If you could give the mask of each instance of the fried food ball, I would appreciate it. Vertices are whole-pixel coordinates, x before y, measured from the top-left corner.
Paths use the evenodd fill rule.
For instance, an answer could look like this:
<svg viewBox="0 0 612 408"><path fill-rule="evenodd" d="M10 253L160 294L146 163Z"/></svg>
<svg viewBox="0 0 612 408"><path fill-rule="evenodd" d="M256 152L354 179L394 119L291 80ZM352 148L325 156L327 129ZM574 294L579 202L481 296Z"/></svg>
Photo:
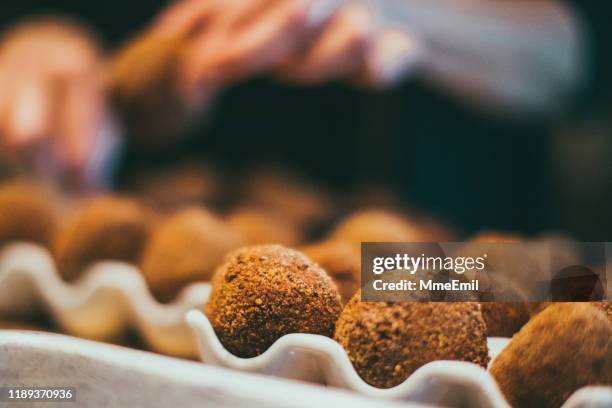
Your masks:
<svg viewBox="0 0 612 408"><path fill-rule="evenodd" d="M227 255L225 261L215 273L211 295L205 311L217 335L224 346L233 354L242 357L253 357L263 353L279 338L290 333L310 333L331 337L334 331L335 323L341 311L341 300L337 288L327 273L302 253L279 245L264 245L241 248Z"/></svg>
<svg viewBox="0 0 612 408"><path fill-rule="evenodd" d="M484 291L478 293L478 299L481 304L483 316L487 325L487 330L488 336L499 337L511 337L523 327L527 323L531 316L531 311L534 306L533 303L527 301L525 293L510 280L502 287L498 286L499 291L494 292Z"/></svg>
<svg viewBox="0 0 612 408"><path fill-rule="evenodd" d="M535 242L543 242L547 244L549 253L542 255L548 257L551 262L550 268L554 271L559 271L565 267L580 264L582 263L581 257L578 251L578 246L575 240L570 236L558 233L550 233L540 234L533 238Z"/></svg>
<svg viewBox="0 0 612 408"><path fill-rule="evenodd" d="M470 238L469 242L486 243L516 243L521 242L524 240L522 236L518 234L505 232L493 231L481 231L475 235Z"/></svg>
<svg viewBox="0 0 612 408"><path fill-rule="evenodd" d="M340 223L331 233L331 239L342 240L352 243L357 246L360 246L361 242L434 242L439 241L443 237L440 233L438 227L434 228L430 230L424 225L417 223L411 223L405 218L393 212L375 209L373 210L365 210L359 211L351 215Z"/></svg>
<svg viewBox="0 0 612 408"><path fill-rule="evenodd" d="M457 240L457 233L453 227L438 220L432 217L426 216L421 218L419 224L418 224L423 232L429 236L429 241L444 242L451 242Z"/></svg>
<svg viewBox="0 0 612 408"><path fill-rule="evenodd" d="M106 196L92 199L80 205L76 212L60 229L54 241L53 249L59 272L65 280L71 281L79 277L87 266L96 261L113 260L137 263L154 218L150 210L135 200L128 198L113 196Z"/></svg>
<svg viewBox="0 0 612 408"><path fill-rule="evenodd" d="M161 37L156 35L146 34L137 37L126 45L113 59L109 72L109 93L111 102L121 118L129 136L136 140L144 142L147 146L164 143L165 140L171 140L179 134L191 120L193 113L180 93L179 80L179 63L184 48L185 40L179 37Z"/></svg>
<svg viewBox="0 0 612 408"><path fill-rule="evenodd" d="M516 252L522 250L524 246L528 246L522 236L515 234L503 232L489 231L484 231L475 235L461 245L457 248L452 248L458 253L452 254L456 256L467 256L476 257L486 255L484 262L486 266L485 271L488 273L484 276L478 276L481 280L486 279L480 283L488 284L493 283L499 285L507 282L515 283L511 281L515 278L512 265L516 265L516 262L512 263ZM470 270L466 273L472 278L476 278ZM493 278L501 278L499 281ZM489 276L490 271L493 276Z"/></svg>
<svg viewBox="0 0 612 408"><path fill-rule="evenodd" d="M343 241L329 240L324 242L309 245L302 248L302 251L310 258L323 268L331 277L337 286L344 304L359 290L361 278L361 256L360 251L350 244Z"/></svg>
<svg viewBox="0 0 612 408"><path fill-rule="evenodd" d="M529 319L530 315L529 306L526 302L528 296L523 291L524 285L517 281L517 270L531 270L533 263L528 262L524 264L515 260L524 258L515 255L516 251L521 250L521 247L503 246L503 244L518 244L524 242L523 237L517 234L492 231L485 231L477 234L470 239L461 250L461 256L481 256L487 254L485 273L478 273L471 278L477 278L483 286L492 285L490 289L495 291L494 295L486 289L479 294L481 302L483 316L487 325L488 336L510 337L519 330ZM516 301L509 301L512 299L521 299ZM502 244L499 246L487 244Z"/></svg>
<svg viewBox="0 0 612 408"><path fill-rule="evenodd" d="M518 235L514 234L495 232L485 232L476 235L465 245L473 251L484 252L488 255L486 262L488 271L494 275L517 286L527 293L531 292L535 281L541 281L550 280L550 270L558 271L569 266L577 265L581 263L573 241L569 238L561 235L548 234L539 236L532 240L527 241ZM504 282L496 281L497 285Z"/></svg>
<svg viewBox="0 0 612 408"><path fill-rule="evenodd" d="M187 284L199 281L209 281L212 277L214 270L221 262L226 253L240 246L242 242L240 236L224 221L207 211L199 208L190 208L178 212L168 217L155 226L145 246L141 261L141 270L153 294L161 301L170 301Z"/></svg>
<svg viewBox="0 0 612 408"><path fill-rule="evenodd" d="M299 227L287 219L278 214L275 214L270 211L254 206L244 206L234 210L229 216L228 221L242 236L245 242L250 245L267 244L281 244L290 246L298 244L302 239L302 234Z"/></svg>
<svg viewBox="0 0 612 408"><path fill-rule="evenodd" d="M484 231L474 236L460 248L460 256L482 256L486 255L484 271L478 271L477 276L483 286L492 285L495 290L502 290L509 286L524 288L522 284L526 279L530 282L533 278L533 273L540 273L539 269L542 265L538 263L539 253L519 235L501 232L488 232Z"/></svg>
<svg viewBox="0 0 612 408"><path fill-rule="evenodd" d="M129 192L155 208L166 213L189 207L206 204L215 204L224 197L223 178L220 171L214 167L190 160L175 166L162 166L137 173L128 180L126 188Z"/></svg>
<svg viewBox="0 0 612 408"><path fill-rule="evenodd" d="M46 246L50 246L59 223L61 207L60 201L53 191L41 185L23 181L17 181L0 186L0 246L15 241L24 241L36 243Z"/></svg>
<svg viewBox="0 0 612 408"><path fill-rule="evenodd" d="M554 408L560 407L571 394L580 388L589 385L612 385L612 324L599 309L585 303L558 303L548 307L526 324L492 363L491 371L502 391L512 406Z"/></svg>
<svg viewBox="0 0 612 408"><path fill-rule="evenodd" d="M437 360L458 360L467 361L486 367L489 360L485 323L482 317L479 304L474 302L403 302L395 303L373 302L361 302L359 291L351 299L344 309L337 323L334 337L344 348L358 373L367 383L380 388L388 388L398 385L411 375L415 370L427 363Z"/></svg>
<svg viewBox="0 0 612 408"><path fill-rule="evenodd" d="M529 304L530 308L529 309L531 317L535 316L550 306L559 303L564 303L562 302L532 302ZM585 304L589 304L601 310L606 316L612 320L612 301L601 301L599 302L584 302Z"/></svg>
<svg viewBox="0 0 612 408"><path fill-rule="evenodd" d="M335 211L334 201L329 191L318 185L314 184L305 177L290 169L280 166L269 166L253 170L245 183L245 196L248 201L282 216L299 226L303 228L310 228L330 219Z"/></svg>
<svg viewBox="0 0 612 408"><path fill-rule="evenodd" d="M530 315L527 305L523 302L481 302L482 314L487 326L487 332L488 336L505 337L511 337L517 332L528 322Z"/></svg>

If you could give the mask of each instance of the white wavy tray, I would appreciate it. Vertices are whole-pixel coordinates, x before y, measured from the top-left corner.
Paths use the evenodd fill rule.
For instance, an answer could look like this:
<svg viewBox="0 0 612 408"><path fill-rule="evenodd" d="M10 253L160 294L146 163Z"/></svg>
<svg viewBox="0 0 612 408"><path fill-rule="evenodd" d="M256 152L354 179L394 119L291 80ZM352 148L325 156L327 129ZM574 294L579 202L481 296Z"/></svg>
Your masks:
<svg viewBox="0 0 612 408"><path fill-rule="evenodd" d="M364 395L389 399L398 399L450 407L497 408L510 408L490 373L481 367L471 363L456 361L434 361L421 367L402 383L392 388L382 389L371 386L361 379L354 369L347 355L340 344L329 338L323 336L307 334L288 334L279 339L265 353L253 358L240 358L227 351L219 340L205 314L198 310L189 311L186 318L198 338L201 360L206 363L245 372L271 375L324 384L355 391ZM593 407L612 407L612 387L586 387L576 392L562 407L564 408ZM488 338L489 353L492 361L510 341L510 338Z"/></svg>
<svg viewBox="0 0 612 408"><path fill-rule="evenodd" d="M184 318L186 311L195 308L201 308L208 297L210 286L206 283L193 284L186 288L172 304L161 304L153 298L142 276L134 266L118 262L100 262L93 265L85 272L83 278L74 283L65 283L57 272L54 261L48 251L40 246L24 243L18 243L5 247L0 253L0 318L18 318L38 313L42 309L50 314L63 331L74 336L103 341L115 341L131 328L135 328L143 339L153 350L169 355L192 358L197 356L197 347L192 334Z"/></svg>
<svg viewBox="0 0 612 408"><path fill-rule="evenodd" d="M340 390L279 379L234 372L221 368L163 356L151 353L54 334L0 330L0 382L4 386L74 387L76 391L76 402L31 404L19 403L11 405L0 402L0 406L29 407L33 406L67 408L85 407L90 408L165 408L169 407L254 408L300 408L323 407L377 408L390 407L421 407L422 405L381 401Z"/></svg>
<svg viewBox="0 0 612 408"><path fill-rule="evenodd" d="M59 276L52 258L47 250L36 245L20 243L11 245L0 252L0 317L21 317L43 310L48 311L63 329L74 336L106 341L118 338L131 327L136 329L153 350L173 356L194 357L198 355L204 363L249 373L264 374L328 385L356 391L367 396L407 400L452 407L467 406L479 408L508 408L507 404L490 374L484 369L469 363L453 361L436 361L421 367L400 385L389 389L378 389L367 384L358 376L341 346L328 337L306 334L292 334L282 337L260 356L248 359L236 357L223 347L206 317L201 311L210 291L209 283L190 284L172 304L161 304L152 297L143 278L135 267L120 262L102 262L92 266L77 283L64 283ZM563 407L568 408L584 406L607 407L612 406L612 387L589 387L577 392ZM490 355L493 359L510 340L502 338L489 338Z"/></svg>

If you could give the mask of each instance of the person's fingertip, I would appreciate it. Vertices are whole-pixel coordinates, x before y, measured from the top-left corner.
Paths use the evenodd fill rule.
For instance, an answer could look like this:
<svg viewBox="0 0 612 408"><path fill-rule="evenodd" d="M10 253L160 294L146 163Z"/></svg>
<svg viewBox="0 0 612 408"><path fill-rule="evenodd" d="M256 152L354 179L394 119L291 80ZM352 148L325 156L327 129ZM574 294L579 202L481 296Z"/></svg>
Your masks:
<svg viewBox="0 0 612 408"><path fill-rule="evenodd" d="M9 119L6 129L6 141L11 148L17 149L35 143L36 141L44 139L47 132L46 126L43 122L36 120L28 120L29 117L19 112L15 112Z"/></svg>
<svg viewBox="0 0 612 408"><path fill-rule="evenodd" d="M15 94L7 104L5 111L6 115L5 119L6 123L6 127L11 143L16 146L21 146L29 144L45 137L49 130L50 114L49 110L51 105L50 96L47 87L41 83L40 78L31 78L21 84L20 91Z"/></svg>
<svg viewBox="0 0 612 408"><path fill-rule="evenodd" d="M343 2L342 0L313 0L307 2L308 7L306 12L303 17L305 26L312 29L314 28L318 28L330 20L339 9Z"/></svg>
<svg viewBox="0 0 612 408"><path fill-rule="evenodd" d="M425 54L425 50L419 40L414 36L402 31L396 30L383 30L376 35L371 48L368 53L365 61L366 69L366 74L369 78L369 82L376 87L388 87L393 85L400 81L420 66Z"/></svg>
<svg viewBox="0 0 612 408"><path fill-rule="evenodd" d="M309 49L301 55L298 62L294 62L287 70L287 77L302 85L313 85L351 76L362 64L371 39L372 21L367 11L360 7L345 6L335 15L333 19L317 37Z"/></svg>

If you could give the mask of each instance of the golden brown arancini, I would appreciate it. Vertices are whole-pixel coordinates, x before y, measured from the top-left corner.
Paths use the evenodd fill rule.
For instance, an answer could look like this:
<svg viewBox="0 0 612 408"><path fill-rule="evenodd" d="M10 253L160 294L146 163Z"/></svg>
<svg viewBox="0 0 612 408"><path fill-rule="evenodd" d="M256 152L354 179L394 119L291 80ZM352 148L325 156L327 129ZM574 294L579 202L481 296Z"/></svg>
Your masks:
<svg viewBox="0 0 612 408"><path fill-rule="evenodd" d="M304 253L324 269L330 276L336 284L340 293L344 304L360 289L361 275L361 255L359 250L354 246L344 241L332 240L328 240L322 242L306 246L301 249Z"/></svg>
<svg viewBox="0 0 612 408"><path fill-rule="evenodd" d="M503 337L511 337L520 330L523 325L526 324L530 316L527 305L523 302L498 302L492 301L490 302L481 302L482 314L487 326L487 332L488 336Z"/></svg>
<svg viewBox="0 0 612 408"><path fill-rule="evenodd" d="M435 360L459 360L472 362L485 368L489 360L485 324L482 317L479 304L475 302L402 302L393 303L377 302L361 302L359 291L351 299L344 309L337 323L334 338L343 346L357 372L367 383L380 388L389 388L400 384L421 366Z"/></svg>
<svg viewBox="0 0 612 408"><path fill-rule="evenodd" d="M531 317L535 316L550 306L559 303L565 303L563 302L532 302L528 304ZM601 310L606 316L612 320L612 301L599 301L595 302L582 302L591 305Z"/></svg>
<svg viewBox="0 0 612 408"><path fill-rule="evenodd" d="M127 130L128 135L136 140L144 142L147 146L164 143L175 138L190 120L193 113L180 93L179 78L179 65L185 42L184 38L144 34L127 43L112 60L109 71L109 95L112 103Z"/></svg>
<svg viewBox="0 0 612 408"><path fill-rule="evenodd" d="M78 278L85 268L94 261L113 260L137 263L153 220L153 213L134 199L114 196L107 196L92 199L82 204L60 229L54 241L53 249L59 272L62 277L68 281Z"/></svg>
<svg viewBox="0 0 612 408"><path fill-rule="evenodd" d="M292 222L281 215L255 206L243 206L236 209L229 215L228 220L232 227L241 234L245 243L249 245L270 244L279 244L291 246L299 243L302 239L302 234L299 227Z"/></svg>
<svg viewBox="0 0 612 408"><path fill-rule="evenodd" d="M283 217L303 229L310 229L330 219L336 210L336 203L331 193L320 185L314 183L306 177L285 166L271 165L266 167L254 168L249 174L244 184L244 196L247 201Z"/></svg>
<svg viewBox="0 0 612 408"><path fill-rule="evenodd" d="M193 282L210 280L215 269L221 262L225 254L241 245L241 238L227 223L206 210L198 208L190 208L178 212L162 221L153 229L144 249L141 261L142 272L153 294L161 301L170 301L186 285Z"/></svg>
<svg viewBox="0 0 612 408"><path fill-rule="evenodd" d="M587 303L558 303L549 306L533 318L516 334L508 345L493 362L490 371L497 381L502 391L512 406L527 407L558 408L575 391L587 385L612 385L612 322L598 309Z"/></svg>
<svg viewBox="0 0 612 408"><path fill-rule="evenodd" d="M332 337L336 321L341 311L341 299L336 287L327 273L302 253L279 245L262 245L242 248L227 255L224 262L215 273L211 295L205 311L220 341L233 354L242 357L253 357L263 353L279 338L290 333L309 333Z"/></svg>
<svg viewBox="0 0 612 408"><path fill-rule="evenodd" d="M469 240L470 242L485 243L516 243L521 242L525 239L521 235L514 233L495 231L482 231L472 236Z"/></svg>
<svg viewBox="0 0 612 408"><path fill-rule="evenodd" d="M4 184L0 187L0 246L15 241L23 241L36 243L46 246L50 246L58 226L61 207L59 197L50 189L39 184L23 181L18 181Z"/></svg>
<svg viewBox="0 0 612 408"><path fill-rule="evenodd" d="M330 238L333 239L346 241L360 247L361 242L437 242L443 237L440 233L440 227L428 229L426 225L422 225L419 223L411 223L407 219L396 213L385 210L372 209L359 211L349 216L338 224L331 233Z"/></svg>
<svg viewBox="0 0 612 408"><path fill-rule="evenodd" d="M126 190L157 210L168 213L193 206L215 204L223 200L224 192L224 182L222 172L210 164L201 164L198 160L181 160L181 164L170 166L160 166L153 169L147 169L136 173L127 180Z"/></svg>

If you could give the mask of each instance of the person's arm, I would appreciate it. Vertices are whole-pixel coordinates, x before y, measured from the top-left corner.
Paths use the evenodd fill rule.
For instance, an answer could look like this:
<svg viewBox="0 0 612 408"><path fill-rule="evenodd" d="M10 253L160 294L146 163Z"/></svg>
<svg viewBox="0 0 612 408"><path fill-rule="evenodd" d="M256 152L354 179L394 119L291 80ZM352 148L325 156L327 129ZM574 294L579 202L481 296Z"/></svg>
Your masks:
<svg viewBox="0 0 612 408"><path fill-rule="evenodd" d="M464 100L471 101L490 108L551 113L564 108L574 94L581 88L584 77L584 57L585 39L581 22L563 3L551 0L514 1L484 0L366 0L372 9L377 11L381 24L411 30L421 40L425 50L420 72L423 78Z"/></svg>

